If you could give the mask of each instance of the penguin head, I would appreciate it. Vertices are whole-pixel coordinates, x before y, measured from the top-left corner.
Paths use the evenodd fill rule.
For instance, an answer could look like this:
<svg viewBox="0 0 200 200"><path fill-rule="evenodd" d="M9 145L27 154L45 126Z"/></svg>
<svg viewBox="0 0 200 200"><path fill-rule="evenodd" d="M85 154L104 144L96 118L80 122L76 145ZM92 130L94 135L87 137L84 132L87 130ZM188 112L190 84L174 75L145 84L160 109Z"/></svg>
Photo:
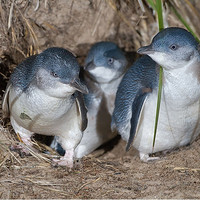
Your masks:
<svg viewBox="0 0 200 200"><path fill-rule="evenodd" d="M179 68L184 66L191 62L198 54L199 56L198 49L198 43L195 39L191 33L184 29L175 27L171 27L163 30L158 33L153 39L151 44L150 45L139 48L137 52L141 54L146 54L148 55L155 61L166 69L168 70L171 69Z"/></svg>
<svg viewBox="0 0 200 200"><path fill-rule="evenodd" d="M109 42L99 42L92 46L85 61L84 69L98 82L101 83L107 83L117 78L125 72L127 62L123 52L120 49L115 43Z"/></svg>
<svg viewBox="0 0 200 200"><path fill-rule="evenodd" d="M36 71L35 76L35 81L32 83L34 84L39 88L45 92L49 94L48 95L56 97L64 97L70 94L72 94L77 90L83 93L87 93L88 91L87 87L80 81L79 76L80 67L73 54L66 50L62 48L58 48L54 47L48 49L44 51L36 57L35 62L34 60L33 68L37 69L32 71Z"/></svg>

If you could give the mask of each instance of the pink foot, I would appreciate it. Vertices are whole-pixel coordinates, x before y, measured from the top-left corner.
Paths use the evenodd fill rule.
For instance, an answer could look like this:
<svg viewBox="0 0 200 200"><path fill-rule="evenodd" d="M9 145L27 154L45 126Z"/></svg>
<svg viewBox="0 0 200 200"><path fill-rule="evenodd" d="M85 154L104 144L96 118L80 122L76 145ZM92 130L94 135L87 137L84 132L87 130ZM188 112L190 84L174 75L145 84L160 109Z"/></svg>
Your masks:
<svg viewBox="0 0 200 200"><path fill-rule="evenodd" d="M17 145L12 145L10 146L10 150L16 152L21 156L19 157L23 157L31 155L29 150L25 147L19 144L15 144Z"/></svg>
<svg viewBox="0 0 200 200"><path fill-rule="evenodd" d="M64 156L59 159L61 160L55 159L53 159L53 163L54 161L57 165L62 166L66 166L70 168L74 167L73 166L73 162L74 150L72 149L68 150L67 151L66 149L65 154Z"/></svg>
<svg viewBox="0 0 200 200"><path fill-rule="evenodd" d="M34 152L35 150L33 147L33 143L32 145L31 139L29 135L26 135L21 133L20 135L19 133L20 137L18 136L20 141L22 142L20 143L15 145L11 145L10 148L11 151L15 151L16 152L22 157L31 155L31 154L28 148L32 149Z"/></svg>

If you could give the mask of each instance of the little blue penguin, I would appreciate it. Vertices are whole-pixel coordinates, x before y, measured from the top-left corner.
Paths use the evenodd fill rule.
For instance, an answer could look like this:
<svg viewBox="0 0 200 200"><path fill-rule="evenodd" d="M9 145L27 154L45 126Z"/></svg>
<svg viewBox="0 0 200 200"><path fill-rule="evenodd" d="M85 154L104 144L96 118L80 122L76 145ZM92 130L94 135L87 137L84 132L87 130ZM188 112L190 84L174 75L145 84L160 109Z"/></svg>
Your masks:
<svg viewBox="0 0 200 200"><path fill-rule="evenodd" d="M125 56L123 52L115 43L111 42L98 42L92 46L85 61L84 70L85 68L84 79L89 90L89 94L84 95L85 103L88 110L88 126L84 132L84 135L80 143L77 147L75 151L76 157L79 158L89 154L101 145L113 138L117 135L116 131L112 133L110 126L112 113L114 109L114 105L117 89L125 72L127 68L127 61Z"/></svg>
<svg viewBox="0 0 200 200"><path fill-rule="evenodd" d="M138 53L144 54L127 72L119 86L116 97L115 106L112 118L112 130L116 129L127 143L127 151L131 145L139 151L140 159L146 162L151 160L158 159L157 157L149 157L149 154L162 151L167 151L189 144L194 141L200 132L200 58L199 45L191 33L181 28L171 27L163 30L156 35L149 46L145 46L138 49ZM155 121L158 89L159 69L160 64L163 68L163 83L162 94L159 118L156 139L154 149L153 146L154 129Z"/></svg>
<svg viewBox="0 0 200 200"><path fill-rule="evenodd" d="M124 54L120 48L114 43L110 42L98 42L91 47L85 60L83 77L86 84L89 90L89 94L85 94L84 97L85 103L88 110L88 125L81 140L80 144L76 147L75 152L75 158L81 158L86 155L87 155L93 151L101 145L114 137L118 133L112 133L110 126L112 113L114 108L114 104L116 92L119 84L126 70L127 62L126 58ZM58 152L62 152L62 151L58 144L54 140L53 145Z"/></svg>
<svg viewBox="0 0 200 200"><path fill-rule="evenodd" d="M64 156L59 160L54 160L59 165L64 165L69 167L73 167L74 150L81 140L83 133L87 125L87 110L84 104L82 93L88 93L88 90L85 84L80 81L79 76L80 67L75 57L68 51L62 48L53 47L47 49L41 53L30 57L25 60L15 68L14 72L12 73L5 92L2 106L4 117L10 117L11 123L15 132L19 134L23 142L30 147L32 146L31 137L35 133L45 135L50 135L57 136L61 145L66 152Z"/></svg>

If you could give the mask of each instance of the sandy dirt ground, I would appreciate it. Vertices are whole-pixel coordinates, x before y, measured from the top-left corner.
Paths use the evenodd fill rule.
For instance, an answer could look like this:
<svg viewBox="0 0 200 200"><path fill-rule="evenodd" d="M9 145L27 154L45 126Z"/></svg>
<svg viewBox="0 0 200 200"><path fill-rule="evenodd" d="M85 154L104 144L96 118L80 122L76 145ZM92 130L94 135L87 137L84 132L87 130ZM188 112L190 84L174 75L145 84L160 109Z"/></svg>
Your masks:
<svg viewBox="0 0 200 200"><path fill-rule="evenodd" d="M113 199L126 198L151 198L196 199L200 199L200 139L196 140L192 145L179 149L165 155L160 154L160 160L148 163L144 163L140 160L137 152L132 149L127 153L125 153L125 142L118 137L113 141L107 144L90 155L80 160L75 162L75 167L71 170L64 167L55 167L49 160L45 161L39 157L30 156L22 158L15 152L8 152L1 157L0 170L0 198L5 199L48 199L79 198L83 199L87 198L108 198ZM8 148L7 144L0 147ZM41 153L39 155L45 155Z"/></svg>

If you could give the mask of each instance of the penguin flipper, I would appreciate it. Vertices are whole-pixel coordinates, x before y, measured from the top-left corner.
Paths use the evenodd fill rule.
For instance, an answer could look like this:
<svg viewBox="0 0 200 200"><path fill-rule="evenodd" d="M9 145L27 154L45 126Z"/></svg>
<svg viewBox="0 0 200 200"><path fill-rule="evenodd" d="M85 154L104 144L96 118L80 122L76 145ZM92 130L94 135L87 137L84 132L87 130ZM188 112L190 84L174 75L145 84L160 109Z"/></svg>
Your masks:
<svg viewBox="0 0 200 200"><path fill-rule="evenodd" d="M132 106L132 116L130 122L131 120L131 126L129 138L127 143L126 150L127 151L129 150L132 143L134 139L137 129L138 124L140 120L141 112L142 112L145 101L146 98L149 92L151 92L151 89L149 88L143 88L138 91L138 92L135 99L134 100Z"/></svg>
<svg viewBox="0 0 200 200"><path fill-rule="evenodd" d="M9 106L9 94L11 86L12 85L10 81L8 83L3 97L2 104L3 118L5 118L9 117L10 113Z"/></svg>
<svg viewBox="0 0 200 200"><path fill-rule="evenodd" d="M140 116L144 102L148 93L152 91L153 89L158 87L159 72L157 64L148 56L143 56L137 60L128 70L124 76L118 88L115 101L115 106L112 117L112 121L111 125L112 131L117 130L124 140L132 142L134 137L137 126ZM134 124L130 135L130 130L132 123ZM130 146L130 144L127 145ZM126 148L129 149L129 147Z"/></svg>
<svg viewBox="0 0 200 200"><path fill-rule="evenodd" d="M80 118L80 127L81 131L84 131L87 127L88 120L87 117L87 109L85 105L84 100L82 93L81 93L77 91L76 96L76 102L80 116L81 120Z"/></svg>

